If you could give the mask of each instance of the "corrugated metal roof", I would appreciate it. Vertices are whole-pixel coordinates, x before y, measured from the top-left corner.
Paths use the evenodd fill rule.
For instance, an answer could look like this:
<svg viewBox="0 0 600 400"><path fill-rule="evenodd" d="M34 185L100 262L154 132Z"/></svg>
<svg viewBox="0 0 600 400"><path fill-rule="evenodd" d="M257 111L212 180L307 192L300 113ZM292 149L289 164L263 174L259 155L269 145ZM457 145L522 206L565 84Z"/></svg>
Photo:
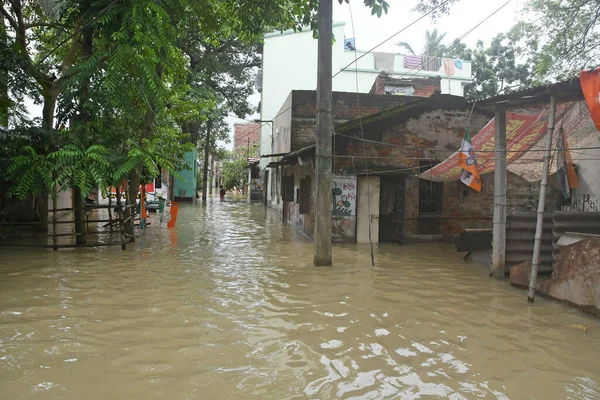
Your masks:
<svg viewBox="0 0 600 400"><path fill-rule="evenodd" d="M578 77L572 79L552 84L538 86L497 96L491 97L486 99L475 101L476 107L482 109L514 109L543 104L548 104L551 97L555 97L558 103L584 100L579 79Z"/></svg>

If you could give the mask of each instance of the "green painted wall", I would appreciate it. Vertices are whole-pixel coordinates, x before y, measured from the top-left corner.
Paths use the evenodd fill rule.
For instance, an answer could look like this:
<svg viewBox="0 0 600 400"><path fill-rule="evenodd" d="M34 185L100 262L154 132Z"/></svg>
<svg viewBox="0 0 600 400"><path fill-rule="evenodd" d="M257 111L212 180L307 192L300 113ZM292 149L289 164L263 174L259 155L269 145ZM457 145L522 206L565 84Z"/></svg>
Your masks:
<svg viewBox="0 0 600 400"><path fill-rule="evenodd" d="M197 165L197 148L192 151L188 152L184 155L184 161L191 169L177 171L177 173L181 178L175 176L175 182L173 194L177 198L182 198L195 199L196 195L196 187Z"/></svg>

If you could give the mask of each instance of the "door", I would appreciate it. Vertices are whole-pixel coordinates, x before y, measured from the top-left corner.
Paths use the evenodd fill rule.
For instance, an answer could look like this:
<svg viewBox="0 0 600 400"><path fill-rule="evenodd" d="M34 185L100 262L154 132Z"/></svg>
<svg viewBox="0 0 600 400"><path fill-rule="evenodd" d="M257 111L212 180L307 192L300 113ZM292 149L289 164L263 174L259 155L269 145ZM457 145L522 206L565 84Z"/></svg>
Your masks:
<svg viewBox="0 0 600 400"><path fill-rule="evenodd" d="M357 205L357 243L369 243L369 225L371 230L371 239L375 245L379 241L379 225L380 221L379 217L380 193L380 179L377 175L368 177L359 175L357 183L358 188Z"/></svg>
<svg viewBox="0 0 600 400"><path fill-rule="evenodd" d="M381 178L380 203L379 242L396 242L403 245L404 206L405 192L405 176L387 176Z"/></svg>
<svg viewBox="0 0 600 400"><path fill-rule="evenodd" d="M272 196L269 196L269 193L267 189L271 183L269 177L270 175L268 170L264 170L263 190L263 201L265 206L268 206L268 200L272 200L271 199ZM248 181L251 182L251 181L252 180Z"/></svg>

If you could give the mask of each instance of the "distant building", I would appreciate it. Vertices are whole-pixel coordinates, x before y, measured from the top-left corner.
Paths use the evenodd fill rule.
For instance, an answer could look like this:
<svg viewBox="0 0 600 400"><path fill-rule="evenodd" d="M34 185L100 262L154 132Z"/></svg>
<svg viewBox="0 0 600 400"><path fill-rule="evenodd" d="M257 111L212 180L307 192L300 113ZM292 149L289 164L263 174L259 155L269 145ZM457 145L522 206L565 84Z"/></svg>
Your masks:
<svg viewBox="0 0 600 400"><path fill-rule="evenodd" d="M260 140L260 123L245 123L243 124L234 124L234 139L233 148L234 152L239 153L245 154L248 150L259 144Z"/></svg>
<svg viewBox="0 0 600 400"><path fill-rule="evenodd" d="M353 50L356 44L354 40L344 40L345 23L336 21L333 25L333 34L337 39L332 48L333 85L333 91L369 93L373 87L377 77L384 71L393 79L409 79L415 82L413 96L418 96L417 78L428 78L439 79L440 93L463 96L465 86L471 82L471 61L390 53L357 51ZM273 138L275 134L272 121L292 90L315 90L317 82L317 43L309 28L299 32L288 31L266 34L264 40L262 66L256 79L257 90L261 92L260 119L264 121L261 126L260 155L273 154ZM398 89L394 94L410 95L411 90L409 85L404 89ZM266 169L267 160L261 158L260 165L261 172ZM356 64L352 64L356 56L361 57Z"/></svg>

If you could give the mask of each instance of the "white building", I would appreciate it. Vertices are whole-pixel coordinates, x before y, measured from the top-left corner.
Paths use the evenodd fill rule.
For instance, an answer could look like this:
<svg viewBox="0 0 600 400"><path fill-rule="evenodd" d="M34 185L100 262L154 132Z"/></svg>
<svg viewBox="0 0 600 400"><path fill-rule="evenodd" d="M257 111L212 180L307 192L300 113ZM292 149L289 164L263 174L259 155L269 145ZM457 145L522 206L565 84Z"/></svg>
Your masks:
<svg viewBox="0 0 600 400"><path fill-rule="evenodd" d="M291 90L315 90L317 82L317 40L313 38L312 31L308 29L301 32L288 31L266 34L264 40L262 67L257 80L261 93L260 118L263 122L261 130L260 155L272 154L273 123L269 122L275 118ZM333 46L332 62L333 73L338 75L333 78L333 91L356 92L356 74L358 70L358 92L369 93L376 78L383 70L395 78L434 77L441 76L441 93L463 96L464 86L471 82L471 61L435 59L434 64L424 70L421 66L421 56L408 56L391 53L368 53L357 62L358 66L353 63L355 56L359 57L367 52L345 50L344 35L345 22L333 22L333 33L336 40ZM270 159L263 158L260 163L260 167L263 172ZM452 65L444 65L445 60ZM269 181L266 187L270 187Z"/></svg>

